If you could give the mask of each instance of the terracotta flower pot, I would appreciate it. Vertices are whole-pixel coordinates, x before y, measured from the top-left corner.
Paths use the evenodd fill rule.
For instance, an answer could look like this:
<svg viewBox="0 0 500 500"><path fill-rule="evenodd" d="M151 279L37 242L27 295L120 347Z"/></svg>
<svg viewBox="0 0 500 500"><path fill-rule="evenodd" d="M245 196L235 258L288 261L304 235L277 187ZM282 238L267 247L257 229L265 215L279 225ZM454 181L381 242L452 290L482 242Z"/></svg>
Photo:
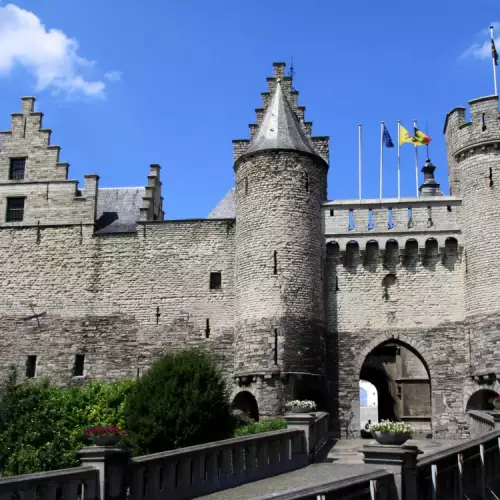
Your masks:
<svg viewBox="0 0 500 500"><path fill-rule="evenodd" d="M97 446L114 446L120 441L121 437L118 435L94 435L91 439L93 444Z"/></svg>
<svg viewBox="0 0 500 500"><path fill-rule="evenodd" d="M375 439L379 444L386 445L400 445L404 444L407 440L411 438L411 434L400 434L392 432L382 431L375 431L371 433Z"/></svg>

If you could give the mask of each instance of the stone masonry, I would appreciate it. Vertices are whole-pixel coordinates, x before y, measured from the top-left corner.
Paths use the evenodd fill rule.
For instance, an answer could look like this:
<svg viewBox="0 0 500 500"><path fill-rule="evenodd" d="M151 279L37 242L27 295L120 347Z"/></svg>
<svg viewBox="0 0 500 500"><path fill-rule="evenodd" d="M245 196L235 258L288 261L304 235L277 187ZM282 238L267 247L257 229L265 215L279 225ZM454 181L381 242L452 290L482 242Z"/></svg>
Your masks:
<svg viewBox="0 0 500 500"><path fill-rule="evenodd" d="M11 129L0 134L0 238L2 289L0 297L0 377L13 364L20 378L47 378L59 385L80 384L93 379L110 380L140 376L161 353L193 344L208 348L227 376L232 398L245 410L256 408L261 418L281 414L290 398L313 399L332 414L337 431L348 436L359 436L359 381L361 372L375 374L380 392L384 380L392 398L401 398L400 417L413 423L423 419L435 437L459 438L468 436L467 403L474 392L487 389L499 390L500 269L494 253L500 244L498 189L500 185L500 119L497 96L471 100L471 122L465 121L465 108L457 108L446 116L445 136L449 157L448 171L453 196L443 195L433 176L434 167L429 160L424 167L425 179L419 198L328 201L326 182L329 165L329 137L314 135L283 63L275 63L248 139L233 140L235 186L205 220L164 220L159 165L152 164L144 187L101 189L98 174L86 175L82 190L69 176L69 164L60 162L60 147L49 144L51 131L42 127L43 114L35 110L35 97L23 97L21 112L12 114Z"/></svg>

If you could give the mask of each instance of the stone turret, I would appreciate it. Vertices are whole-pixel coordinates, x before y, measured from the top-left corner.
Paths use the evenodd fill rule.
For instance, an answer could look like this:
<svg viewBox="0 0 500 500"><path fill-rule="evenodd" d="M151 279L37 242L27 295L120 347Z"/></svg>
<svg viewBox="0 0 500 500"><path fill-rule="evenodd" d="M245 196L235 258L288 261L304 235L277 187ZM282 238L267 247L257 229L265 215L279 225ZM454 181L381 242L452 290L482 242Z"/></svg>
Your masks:
<svg viewBox="0 0 500 500"><path fill-rule="evenodd" d="M324 146L320 155L309 135L310 127L303 120L304 108L296 107L296 92L291 89L291 78L283 76L284 64L276 63L274 77L268 80L270 93L263 95L263 111L257 110L260 127L249 126L253 134L253 141L235 141L236 209L236 279L235 372L237 379L251 385L262 415L273 415L280 411L285 398L298 397L308 384L321 387L324 355L323 342L325 326L323 292L323 273L324 251L321 222L321 203L326 200L326 180L328 165L323 155L327 154L327 138L321 138L316 141Z"/></svg>
<svg viewBox="0 0 500 500"><path fill-rule="evenodd" d="M430 159L427 159L421 171L424 175L424 181L419 190L420 196L442 196L443 194L440 189L440 184L436 181L434 176L434 172L436 168L432 163Z"/></svg>
<svg viewBox="0 0 500 500"><path fill-rule="evenodd" d="M447 115L445 133L448 152L449 176L454 187L454 194L460 194L463 200L460 218L464 237L465 263L464 291L466 318L469 328L474 370L497 366L500 353L500 348L495 348L500 342L500 269L497 252L500 247L500 200L499 196L500 180L500 115L498 109L498 96L489 96L469 101L471 121L466 121L464 108L456 108Z"/></svg>

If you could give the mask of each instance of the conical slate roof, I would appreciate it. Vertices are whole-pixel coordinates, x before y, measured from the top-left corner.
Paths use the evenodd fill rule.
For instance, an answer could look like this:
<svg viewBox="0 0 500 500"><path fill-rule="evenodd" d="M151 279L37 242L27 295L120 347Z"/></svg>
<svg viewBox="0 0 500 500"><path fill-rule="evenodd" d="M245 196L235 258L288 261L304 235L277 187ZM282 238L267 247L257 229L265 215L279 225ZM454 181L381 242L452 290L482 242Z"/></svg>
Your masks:
<svg viewBox="0 0 500 500"><path fill-rule="evenodd" d="M278 78L275 92L267 108L261 125L256 136L243 156L265 150L296 150L319 156L306 135L297 117L283 93L279 79Z"/></svg>

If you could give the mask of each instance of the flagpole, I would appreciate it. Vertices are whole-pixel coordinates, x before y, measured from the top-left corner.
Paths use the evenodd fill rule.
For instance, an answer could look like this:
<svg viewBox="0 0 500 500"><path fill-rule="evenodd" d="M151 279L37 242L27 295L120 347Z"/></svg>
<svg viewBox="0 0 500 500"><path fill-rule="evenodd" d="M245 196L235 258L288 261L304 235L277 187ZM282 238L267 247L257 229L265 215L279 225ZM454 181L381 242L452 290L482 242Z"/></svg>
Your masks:
<svg viewBox="0 0 500 500"><path fill-rule="evenodd" d="M416 145L414 146L415 154L415 170L416 190L416 197L419 197L418 180L418 150ZM415 119L413 122L414 129L414 133L417 126L417 122Z"/></svg>
<svg viewBox="0 0 500 500"><path fill-rule="evenodd" d="M401 186L400 165L400 120L397 121L398 137L398 150L397 165L398 185L398 199L400 199L401 195Z"/></svg>
<svg viewBox="0 0 500 500"><path fill-rule="evenodd" d="M492 54L493 75L494 81L494 95L498 95L497 87L497 83L496 68L495 59ZM491 40L494 41L494 26L490 26L490 30Z"/></svg>
<svg viewBox="0 0 500 500"><path fill-rule="evenodd" d="M381 121L381 127L380 148L380 190L379 197L380 201L382 199L383 187L383 139L384 123L385 122Z"/></svg>
<svg viewBox="0 0 500 500"><path fill-rule="evenodd" d="M359 199L361 202L362 196L362 126L360 123L358 126L358 187Z"/></svg>

